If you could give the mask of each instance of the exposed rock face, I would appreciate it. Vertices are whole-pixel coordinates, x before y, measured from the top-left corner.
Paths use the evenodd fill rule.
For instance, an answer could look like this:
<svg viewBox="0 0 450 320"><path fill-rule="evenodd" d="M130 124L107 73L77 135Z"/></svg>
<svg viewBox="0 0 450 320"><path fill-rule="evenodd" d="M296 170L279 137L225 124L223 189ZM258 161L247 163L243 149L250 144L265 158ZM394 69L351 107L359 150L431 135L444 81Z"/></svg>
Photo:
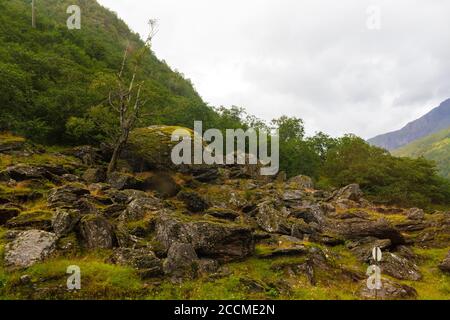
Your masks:
<svg viewBox="0 0 450 320"><path fill-rule="evenodd" d="M327 227L329 230L349 239L358 239L368 237L372 237L380 239L389 239L394 245L403 244L405 240L402 234L386 220L382 219L375 221L368 221L361 219L350 219L345 221L339 220L335 220L328 222Z"/></svg>
<svg viewBox="0 0 450 320"><path fill-rule="evenodd" d="M114 172L109 176L108 177L107 181L111 186L112 187L119 190L128 189L140 189L142 186L142 182L138 181L135 177L129 174L122 173L118 172Z"/></svg>
<svg viewBox="0 0 450 320"><path fill-rule="evenodd" d="M447 256L444 260L439 266L440 270L444 271L442 272L450 273L450 250Z"/></svg>
<svg viewBox="0 0 450 320"><path fill-rule="evenodd" d="M302 189L314 189L314 183L312 179L310 177L302 175L300 175L289 179L288 184L294 184L297 188Z"/></svg>
<svg viewBox="0 0 450 320"><path fill-rule="evenodd" d="M363 194L358 184L351 184L337 191L335 195L332 197L336 200L344 200L359 201L363 195Z"/></svg>
<svg viewBox="0 0 450 320"><path fill-rule="evenodd" d="M361 298L371 300L375 299L390 300L398 300L417 299L417 291L413 288L409 286L400 284L388 279L382 279L382 288L379 290L371 290L367 287L367 283L364 279L361 284L361 288L359 294Z"/></svg>
<svg viewBox="0 0 450 320"><path fill-rule="evenodd" d="M209 203L204 199L198 193L194 192L189 192L183 191L178 194L178 199L184 202L188 210L192 212L197 213L205 211L209 207Z"/></svg>
<svg viewBox="0 0 450 320"><path fill-rule="evenodd" d="M423 220L425 216L425 214L423 210L418 208L411 208L407 213L407 217L412 220Z"/></svg>
<svg viewBox="0 0 450 320"><path fill-rule="evenodd" d="M5 224L6 223L11 219L17 217L20 213L21 212L18 208L10 206L4 205L2 206L0 206L0 226Z"/></svg>
<svg viewBox="0 0 450 320"><path fill-rule="evenodd" d="M240 213L231 209L227 209L215 207L212 208L209 208L205 213L208 215L221 219L233 221L237 218L239 217Z"/></svg>
<svg viewBox="0 0 450 320"><path fill-rule="evenodd" d="M243 227L237 225L198 221L184 223L168 214L164 214L158 220L156 226L156 239L163 244L166 249L169 249L173 243L191 243L200 257L213 258L225 262L242 259L250 255L254 252L254 241L252 233L249 228Z"/></svg>
<svg viewBox="0 0 450 320"><path fill-rule="evenodd" d="M397 279L402 280L419 281L422 277L422 276L417 265L407 259L391 252L387 252L383 254L382 262L380 262L380 266L383 273L391 276Z"/></svg>
<svg viewBox="0 0 450 320"><path fill-rule="evenodd" d="M167 258L164 263L163 267L165 273L175 278L188 278L192 279L196 277L199 267L199 259L195 251L193 246L190 244L174 242L170 247L168 251Z"/></svg>
<svg viewBox="0 0 450 320"><path fill-rule="evenodd" d="M65 186L51 190L48 197L47 201L52 208L60 207L63 208L69 208L73 207L80 198L81 197L90 193L89 190L73 185L65 185Z"/></svg>
<svg viewBox="0 0 450 320"><path fill-rule="evenodd" d="M86 248L93 249L101 248L104 249L109 249L113 247L114 243L114 230L113 226L109 221L102 217L93 215L87 215L82 218L80 224L80 234L84 244Z"/></svg>
<svg viewBox="0 0 450 320"><path fill-rule="evenodd" d="M163 206L160 199L150 196L146 195L142 197L137 197L128 204L125 211L120 216L121 220L128 221L136 221L144 218L145 214L149 212L153 212L162 209Z"/></svg>
<svg viewBox="0 0 450 320"><path fill-rule="evenodd" d="M125 156L137 171L142 171L142 169L151 168L166 170L167 169L176 168L171 159L171 153L174 146L178 144L178 141L171 141L172 133L177 130L183 130L182 137L193 137L193 131L187 128L168 126L152 126L147 128L141 128L133 130L130 134L127 148Z"/></svg>
<svg viewBox="0 0 450 320"><path fill-rule="evenodd" d="M10 243L5 246L5 266L12 268L26 268L38 262L42 261L50 255L54 251L57 238L56 234L38 230L30 230L21 233Z"/></svg>
<svg viewBox="0 0 450 320"><path fill-rule="evenodd" d="M288 211L284 207L278 208L276 203L272 200L267 200L267 201L260 203L257 207L255 218L259 226L265 231L271 233L279 233L289 235L291 232L291 224L289 224L287 219L289 215Z"/></svg>
<svg viewBox="0 0 450 320"><path fill-rule="evenodd" d="M51 179L51 174L46 170L44 168L25 165L20 164L6 169L6 174L12 179L16 181L21 181L33 179Z"/></svg>
<svg viewBox="0 0 450 320"><path fill-rule="evenodd" d="M55 233L59 236L67 235L68 233L72 232L77 224L80 220L81 216L79 211L75 210L66 209L62 209L58 208L55 214L52 222L52 226Z"/></svg>
<svg viewBox="0 0 450 320"><path fill-rule="evenodd" d="M106 170L103 168L98 167L96 168L90 168L85 171L82 177L86 182L91 183L97 183L104 182L106 179Z"/></svg>
<svg viewBox="0 0 450 320"><path fill-rule="evenodd" d="M115 250L111 259L112 262L117 264L130 266L138 270L139 273L142 278L150 278L154 277L161 276L163 272L162 267L162 261L158 258L156 256L154 252L147 248L134 249L130 248L120 248Z"/></svg>

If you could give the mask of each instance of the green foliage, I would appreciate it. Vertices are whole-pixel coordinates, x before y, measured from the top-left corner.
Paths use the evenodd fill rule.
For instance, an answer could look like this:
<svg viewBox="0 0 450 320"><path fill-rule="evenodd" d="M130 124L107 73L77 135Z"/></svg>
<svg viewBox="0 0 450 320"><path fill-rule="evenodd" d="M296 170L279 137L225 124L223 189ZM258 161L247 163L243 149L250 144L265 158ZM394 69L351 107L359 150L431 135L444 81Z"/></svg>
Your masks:
<svg viewBox="0 0 450 320"><path fill-rule="evenodd" d="M105 105L112 82L120 68L124 50L129 40L131 49L142 47L143 43L115 14L102 7L95 1L43 0L37 1L37 29L31 29L29 0L11 0L0 2L0 76L2 80L0 84L0 131L11 131L19 133L36 141L48 143L82 143L104 140L110 132L106 128L108 123L98 128L98 106ZM141 125L158 124L169 124L193 127L193 119L202 120L212 128L219 120L219 115L204 103L194 89L191 83L180 74L171 70L166 63L157 59L152 52L144 56L141 78L145 83L142 99L148 101L144 113L152 115L143 118ZM82 12L82 30L68 30L66 26L67 15L66 10L68 6L73 4L80 5ZM107 114L103 114L103 121L107 120Z"/></svg>
<svg viewBox="0 0 450 320"><path fill-rule="evenodd" d="M436 162L440 175L450 180L450 127L435 134L433 134L391 152L396 156L418 158L422 157Z"/></svg>
<svg viewBox="0 0 450 320"><path fill-rule="evenodd" d="M330 149L323 164L322 175L334 186L340 187L352 183L358 183L367 194L377 201L392 204L426 207L435 204L450 204L450 182L438 176L434 164L424 159L397 158L392 156L385 150L371 146L356 136L348 135L338 140L337 144Z"/></svg>

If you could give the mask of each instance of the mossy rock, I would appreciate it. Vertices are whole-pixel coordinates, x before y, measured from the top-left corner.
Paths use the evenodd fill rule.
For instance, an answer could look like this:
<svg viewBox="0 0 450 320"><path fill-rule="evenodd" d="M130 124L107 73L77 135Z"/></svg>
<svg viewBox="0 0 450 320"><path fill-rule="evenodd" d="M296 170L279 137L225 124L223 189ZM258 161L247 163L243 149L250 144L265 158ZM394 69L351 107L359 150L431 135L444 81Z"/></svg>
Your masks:
<svg viewBox="0 0 450 320"><path fill-rule="evenodd" d="M48 231L52 230L52 224L53 212L44 210L36 210L32 211L24 212L12 219L7 222L6 226L10 228L27 229L36 229Z"/></svg>
<svg viewBox="0 0 450 320"><path fill-rule="evenodd" d="M18 150L22 148L26 140L24 138L12 135L13 134L5 133L0 133L0 152L4 152Z"/></svg>
<svg viewBox="0 0 450 320"><path fill-rule="evenodd" d="M190 136L193 140L193 131L186 128L174 126L153 126L145 128L140 128L133 130L130 134L127 149L125 153L125 157L132 165L135 170L154 169L162 169L173 168L176 166L172 163L171 154L173 147L177 145L180 141L171 141L172 133L177 130L183 130L185 135L183 136Z"/></svg>

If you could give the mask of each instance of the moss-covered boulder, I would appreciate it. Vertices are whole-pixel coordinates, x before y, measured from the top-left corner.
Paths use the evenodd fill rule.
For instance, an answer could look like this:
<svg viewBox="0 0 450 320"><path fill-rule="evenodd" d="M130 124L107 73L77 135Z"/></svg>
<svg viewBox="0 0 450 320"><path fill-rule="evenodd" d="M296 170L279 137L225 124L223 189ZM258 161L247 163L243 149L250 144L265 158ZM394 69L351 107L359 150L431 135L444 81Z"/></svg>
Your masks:
<svg viewBox="0 0 450 320"><path fill-rule="evenodd" d="M125 153L125 157L130 163L136 171L141 171L145 169L160 169L175 168L175 166L172 162L171 157L172 148L177 145L180 141L171 141L172 135L178 129L182 137L189 136L193 139L193 131L186 128L174 126L153 126L145 128L140 128L133 130L130 134L128 142L127 150Z"/></svg>

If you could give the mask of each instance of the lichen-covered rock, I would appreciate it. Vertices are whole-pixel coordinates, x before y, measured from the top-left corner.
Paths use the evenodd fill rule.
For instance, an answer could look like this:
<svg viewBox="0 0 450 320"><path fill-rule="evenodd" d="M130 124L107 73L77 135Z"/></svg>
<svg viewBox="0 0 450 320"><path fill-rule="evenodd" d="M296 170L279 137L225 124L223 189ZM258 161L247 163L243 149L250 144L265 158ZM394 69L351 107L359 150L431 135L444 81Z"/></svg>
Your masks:
<svg viewBox="0 0 450 320"><path fill-rule="evenodd" d="M181 279L185 278L192 279L196 277L199 269L199 259L195 251L193 246L191 244L174 242L170 247L168 251L167 258L164 262L163 267L165 274L166 274L176 279Z"/></svg>
<svg viewBox="0 0 450 320"><path fill-rule="evenodd" d="M351 240L372 237L379 239L390 239L393 245L405 244L405 240L401 232L385 219L380 219L376 221L370 221L362 219L350 219L346 220L328 219L326 225L326 229L331 233L337 234Z"/></svg>
<svg viewBox="0 0 450 320"><path fill-rule="evenodd" d="M257 205L256 213L255 214L255 218L260 228L267 232L272 233L276 233L289 235L291 232L291 225L288 221L289 212L287 211L285 207L278 207L276 203L272 200L267 200Z"/></svg>
<svg viewBox="0 0 450 320"><path fill-rule="evenodd" d="M114 235L114 228L112 224L107 220L100 216L92 215L88 215L81 218L79 230L81 237L83 241L84 246L90 249L109 249L113 247L115 238Z"/></svg>
<svg viewBox="0 0 450 320"><path fill-rule="evenodd" d="M106 171L104 168L98 167L96 168L90 168L85 171L82 177L84 181L88 182L89 183L97 183L104 182L106 179Z"/></svg>
<svg viewBox="0 0 450 320"><path fill-rule="evenodd" d="M139 128L132 131L129 137L127 149L125 153L125 157L133 166L136 170L140 171L144 168L167 169L176 167L171 160L171 155L173 147L179 143L179 141L171 141L172 133L177 130L182 130L183 132L182 137L191 137L193 140L193 131L189 129L175 126L152 126L147 128Z"/></svg>
<svg viewBox="0 0 450 320"><path fill-rule="evenodd" d="M288 184L291 185L292 185L299 189L314 189L314 183L312 179L310 177L302 175L299 175L288 180Z"/></svg>
<svg viewBox="0 0 450 320"><path fill-rule="evenodd" d="M156 239L168 250L171 246L175 242L192 244L199 256L203 257L216 259L222 262L227 262L235 260L240 260L253 254L255 245L253 235L249 228L229 223L223 223L203 221L198 221L184 222L170 214L161 214L156 223Z"/></svg>
<svg viewBox="0 0 450 320"><path fill-rule="evenodd" d="M130 197L131 201L127 206L125 210L120 216L121 221L135 221L143 219L146 213L153 212L160 210L164 207L160 199L146 194L141 195L143 196L135 197Z"/></svg>
<svg viewBox="0 0 450 320"><path fill-rule="evenodd" d="M116 264L130 266L138 270L138 272L143 279L161 276L163 273L162 265L162 261L158 258L156 256L154 252L148 248L141 248L137 249L129 248L117 248L114 252L111 258L111 261Z"/></svg>
<svg viewBox="0 0 450 320"><path fill-rule="evenodd" d="M364 299L373 300L377 299L386 300L409 300L416 299L418 295L416 290L412 287L398 283L388 279L383 278L381 281L382 283L382 288L378 290L372 290L368 288L366 280L362 281L359 292L359 296Z"/></svg>
<svg viewBox="0 0 450 320"><path fill-rule="evenodd" d="M237 219L240 215L239 212L235 211L231 209L221 208L217 207L213 207L205 211L205 214L209 215L216 218L233 221Z"/></svg>
<svg viewBox="0 0 450 320"><path fill-rule="evenodd" d="M304 220L308 224L313 222L318 224L319 225L323 225L321 224L325 223L326 217L324 212L321 206L316 204L312 205L310 205L295 207L290 210L293 217L299 218Z"/></svg>
<svg viewBox="0 0 450 320"><path fill-rule="evenodd" d="M416 281L421 280L422 276L419 269L417 265L405 258L397 254L389 252L385 252L383 255L382 260L379 264L381 268L382 273L393 277L400 280L405 280ZM372 263L376 263L373 260Z"/></svg>
<svg viewBox="0 0 450 320"><path fill-rule="evenodd" d="M114 172L108 176L107 181L111 186L112 187L119 190L130 189L140 189L142 186L142 182L136 179L133 175L119 172Z"/></svg>
<svg viewBox="0 0 450 320"><path fill-rule="evenodd" d="M53 218L52 222L52 226L55 233L59 236L63 236L68 234L73 231L75 227L79 221L81 217L79 210L63 209L58 208Z"/></svg>
<svg viewBox="0 0 450 320"><path fill-rule="evenodd" d="M418 208L412 208L408 210L406 214L408 218L408 219L415 220L422 220L425 218L425 214L423 210Z"/></svg>
<svg viewBox="0 0 450 320"><path fill-rule="evenodd" d="M48 231L51 231L52 225L53 212L45 210L37 210L33 211L23 212L14 218L10 220L5 225L10 228L23 229L36 229Z"/></svg>
<svg viewBox="0 0 450 320"><path fill-rule="evenodd" d="M30 230L21 233L10 243L5 246L5 265L10 268L27 268L38 262L42 261L50 255L55 249L55 245L58 237L55 234L39 230Z"/></svg>
<svg viewBox="0 0 450 320"><path fill-rule="evenodd" d="M450 250L448 254L447 255L447 256L439 266L439 269L444 272L449 273L450 273Z"/></svg>
<svg viewBox="0 0 450 320"><path fill-rule="evenodd" d="M51 179L52 175L45 169L41 167L37 167L21 164L9 167L5 170L8 176L12 179L16 181L21 181L35 179Z"/></svg>
<svg viewBox="0 0 450 320"><path fill-rule="evenodd" d="M363 195L359 185L357 184L352 184L338 190L333 197L336 200L344 200L359 201Z"/></svg>
<svg viewBox="0 0 450 320"><path fill-rule="evenodd" d="M202 197L197 193L193 192L182 191L178 194L177 198L183 202L186 206L187 209L192 212L195 213L203 212L209 208L209 203Z"/></svg>
<svg viewBox="0 0 450 320"><path fill-rule="evenodd" d="M52 189L49 194L47 201L52 208L60 207L65 208L70 208L74 206L74 205L82 196L90 194L89 190L86 189L80 186L76 185L68 184L70 185L65 185L59 188Z"/></svg>

